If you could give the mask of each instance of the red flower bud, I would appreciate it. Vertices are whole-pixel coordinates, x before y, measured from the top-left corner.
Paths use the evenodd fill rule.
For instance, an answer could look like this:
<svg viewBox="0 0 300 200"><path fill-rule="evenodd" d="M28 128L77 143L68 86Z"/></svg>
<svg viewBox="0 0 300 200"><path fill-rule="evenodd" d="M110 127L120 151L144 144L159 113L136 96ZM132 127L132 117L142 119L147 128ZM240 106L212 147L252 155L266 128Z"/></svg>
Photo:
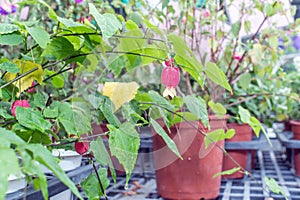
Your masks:
<svg viewBox="0 0 300 200"><path fill-rule="evenodd" d="M36 84L33 82L32 81L31 87L33 87L27 90L28 93L32 93L36 91L35 90L33 86Z"/></svg>
<svg viewBox="0 0 300 200"><path fill-rule="evenodd" d="M178 68L176 67L172 67L168 66L164 68L161 75L162 84L166 87L169 88L176 88L180 81L180 73Z"/></svg>
<svg viewBox="0 0 300 200"><path fill-rule="evenodd" d="M28 100L17 100L12 104L11 111L12 115L15 117L16 117L16 112L15 114L16 108L17 106L18 108L18 106L30 108L30 103L29 105Z"/></svg>
<svg viewBox="0 0 300 200"><path fill-rule="evenodd" d="M89 142L75 142L75 149L77 153L82 154L86 153L89 149Z"/></svg>
<svg viewBox="0 0 300 200"><path fill-rule="evenodd" d="M237 60L238 61L242 60L241 59L241 56L239 54L235 54L233 57L233 59Z"/></svg>

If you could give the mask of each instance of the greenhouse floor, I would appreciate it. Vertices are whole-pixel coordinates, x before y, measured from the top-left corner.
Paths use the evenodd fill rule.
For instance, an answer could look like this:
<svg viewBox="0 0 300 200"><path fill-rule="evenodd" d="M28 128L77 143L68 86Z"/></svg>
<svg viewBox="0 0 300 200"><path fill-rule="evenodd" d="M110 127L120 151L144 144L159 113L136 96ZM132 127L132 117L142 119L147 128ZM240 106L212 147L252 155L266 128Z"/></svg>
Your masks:
<svg viewBox="0 0 300 200"><path fill-rule="evenodd" d="M267 192L262 189L262 181L263 177L268 176L269 178L273 178L281 185L285 192L288 199L300 200L300 178L296 177L282 155L281 151L274 151L258 151L254 170L252 172L253 178L248 178L233 180L222 180L220 195L217 199L228 200L265 199L285 199L282 195ZM151 200L158 199L162 200L164 199L157 194L156 188L155 173L145 173L143 174L135 173L131 179L128 190L124 190L125 178L118 178L116 188L111 184L107 190L107 196L109 200ZM141 189L136 190L137 186L141 186Z"/></svg>
<svg viewBox="0 0 300 200"><path fill-rule="evenodd" d="M267 145L256 152L255 166L252 170L252 176L234 180L232 179L222 180L219 198L216 199L225 200L240 200L257 199L257 200L286 199L281 195L275 194L269 191L265 186L264 177L274 178L283 189L288 199L295 200L300 200L300 178L294 175L295 173L287 159L284 148L276 137L275 134L272 140L273 145L271 148ZM140 151L136 166L130 180L128 189L125 191L125 176L119 175L117 179L117 185L114 187L112 179L106 191L107 199L112 200L165 200L157 194L155 176L151 149L149 149L149 143L142 143L141 153ZM61 195L69 190L58 180L53 176L49 176L48 185L50 200L67 200L71 199L75 200L76 198L69 191L69 196L67 199ZM31 186L24 191L20 191L7 195L7 200L19 200L23 199L30 200L37 200L42 199L40 192L34 190ZM82 167L78 168L67 173L70 178L77 184L79 184L83 178L87 177L91 173L92 169L91 165L84 165L83 163ZM84 191L81 191L83 196L85 197ZM100 200L106 200L103 196Z"/></svg>

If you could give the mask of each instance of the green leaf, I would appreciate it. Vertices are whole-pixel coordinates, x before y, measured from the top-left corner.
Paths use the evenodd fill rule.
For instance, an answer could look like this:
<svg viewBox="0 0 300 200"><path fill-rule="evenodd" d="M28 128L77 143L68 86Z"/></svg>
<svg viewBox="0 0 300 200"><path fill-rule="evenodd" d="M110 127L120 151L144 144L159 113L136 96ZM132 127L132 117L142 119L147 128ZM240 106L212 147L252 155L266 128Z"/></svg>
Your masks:
<svg viewBox="0 0 300 200"><path fill-rule="evenodd" d="M143 66L147 65L160 58L161 59L165 59L168 55L168 50L165 48L160 46L152 45L148 45L140 50L142 50L143 57L142 55L141 59L142 57L142 64ZM155 58L150 58L153 57ZM148 56L150 57L147 57Z"/></svg>
<svg viewBox="0 0 300 200"><path fill-rule="evenodd" d="M253 45L253 50L252 48L249 52L249 54L251 58L251 60L254 64L261 65L262 58L263 52L263 46L261 44L257 43Z"/></svg>
<svg viewBox="0 0 300 200"><path fill-rule="evenodd" d="M88 100L89 98L89 101L95 109L98 109L103 102L104 102L105 99L106 98L98 93L93 94L95 95L89 95Z"/></svg>
<svg viewBox="0 0 300 200"><path fill-rule="evenodd" d="M125 120L126 119L128 121L135 123L135 124L139 122L137 121L141 121L146 124L148 123L147 120L146 120L141 116L133 109L129 103L122 105L122 114Z"/></svg>
<svg viewBox="0 0 300 200"><path fill-rule="evenodd" d="M13 149L6 147L7 148L0 147L0 179L1 177L0 186L0 199L5 199L5 194L8 188L8 177L10 174L19 175L20 175L20 169L17 156Z"/></svg>
<svg viewBox="0 0 300 200"><path fill-rule="evenodd" d="M247 90L251 82L251 75L249 73L245 73L247 74L244 74L240 77L239 84L242 88L242 89Z"/></svg>
<svg viewBox="0 0 300 200"><path fill-rule="evenodd" d="M104 166L108 165L113 178L115 185L116 183L116 173L112 162L109 154L107 151L103 141L101 137L98 137L96 141L92 141L90 145L90 149L95 157L96 161L100 163L100 164Z"/></svg>
<svg viewBox="0 0 300 200"><path fill-rule="evenodd" d="M207 133L207 136L205 136L204 140L206 150L208 148L210 144L215 143L217 142L225 139L225 133L223 129L219 129L215 130L211 132Z"/></svg>
<svg viewBox="0 0 300 200"><path fill-rule="evenodd" d="M240 21L236 21L238 22L232 24L231 26L231 30L234 36L237 37L239 33L240 27Z"/></svg>
<svg viewBox="0 0 300 200"><path fill-rule="evenodd" d="M120 38L119 39L120 43L118 46L118 51L131 52L142 53L142 49L146 46L146 40L144 39L136 39L136 37L142 37L144 36L141 30L139 29L135 29L130 31L129 31L124 34L124 37ZM135 55L134 57L136 57Z"/></svg>
<svg viewBox="0 0 300 200"><path fill-rule="evenodd" d="M230 175L234 173L239 171L241 168L240 167L236 167L234 168L233 168L229 170L224 171L220 173L215 174L213 177L214 178L215 178L222 175Z"/></svg>
<svg viewBox="0 0 300 200"><path fill-rule="evenodd" d="M133 124L132 124L128 122L121 124L121 125L119 129L109 125L108 127L110 131L109 138L109 145L111 153L114 157L115 155L119 161L123 166L126 172L126 184L128 184L129 179L131 175L131 173L134 168L136 161L138 153L138 150L140 146L140 138Z"/></svg>
<svg viewBox="0 0 300 200"><path fill-rule="evenodd" d="M264 6L264 11L268 17L270 17L274 15L275 13L276 15L276 9L274 9L273 5L268 3L267 2Z"/></svg>
<svg viewBox="0 0 300 200"><path fill-rule="evenodd" d="M43 53L42 54L43 57L45 57L53 59L53 57L59 60L73 56L78 54L79 53L75 51L74 47L71 43L70 41L63 37L58 37L54 39L53 39L46 47Z"/></svg>
<svg viewBox="0 0 300 200"><path fill-rule="evenodd" d="M244 23L244 28L247 33L250 33L251 29L251 21L249 20L245 20Z"/></svg>
<svg viewBox="0 0 300 200"><path fill-rule="evenodd" d="M282 194L285 198L287 200L288 200L288 199L285 192L282 187L278 185L278 184L273 178L269 178L266 176L265 175L264 180L269 189L273 192L277 194Z"/></svg>
<svg viewBox="0 0 300 200"><path fill-rule="evenodd" d="M126 65L127 59L126 61L127 57L126 55L123 55L115 57L111 56L109 61L108 68L110 68L116 77L120 75L122 71L122 70Z"/></svg>
<svg viewBox="0 0 300 200"><path fill-rule="evenodd" d="M4 141L4 139L10 143L15 145L20 146L26 144L24 141L13 132L5 129L1 127L0 128L0 134L1 132L0 136L1 140L3 139Z"/></svg>
<svg viewBox="0 0 300 200"><path fill-rule="evenodd" d="M17 26L12 24L6 23L0 23L0 34L7 34L12 33L19 30L20 28Z"/></svg>
<svg viewBox="0 0 300 200"><path fill-rule="evenodd" d="M48 8L49 12L48 16L49 16L50 19L57 21L57 17L58 17L55 12L50 5L48 5L45 1L41 0L38 0L39 2Z"/></svg>
<svg viewBox="0 0 300 200"><path fill-rule="evenodd" d="M183 121L184 121L183 118L189 121L197 121L198 119L195 115L189 112L176 112L177 115L174 115L173 119L170 121L170 125L172 126Z"/></svg>
<svg viewBox="0 0 300 200"><path fill-rule="evenodd" d="M33 95L34 101L34 103L33 101L35 107L38 107L42 109L46 107L46 101L45 96L41 93L37 93Z"/></svg>
<svg viewBox="0 0 300 200"><path fill-rule="evenodd" d="M26 27L27 30L32 37L37 43L41 48L45 48L46 46L50 41L50 36L46 30L41 27Z"/></svg>
<svg viewBox="0 0 300 200"><path fill-rule="evenodd" d="M66 131L69 135L73 134L78 135L86 133L91 130L91 127L89 119L82 113L74 108L72 109L71 105L68 103L63 103L59 102L58 105L58 114L59 112L58 118L59 122L63 125Z"/></svg>
<svg viewBox="0 0 300 200"><path fill-rule="evenodd" d="M183 98L186 105L189 111L194 114L197 118L201 120L203 124L207 127L209 126L209 121L208 117L207 108L204 100L200 97L197 98L197 97L190 95L188 96L184 96Z"/></svg>
<svg viewBox="0 0 300 200"><path fill-rule="evenodd" d="M51 83L52 81L53 86L59 89L63 87L64 85L64 79L62 75L61 74L57 75L56 75L50 79L52 79ZM46 74L50 76L52 76L58 72L47 70L45 70Z"/></svg>
<svg viewBox="0 0 300 200"><path fill-rule="evenodd" d="M112 101L108 98L107 97L104 101L104 102L100 107L100 109L108 122L112 125L117 127L121 125L121 123L118 118L114 115L114 105Z"/></svg>
<svg viewBox="0 0 300 200"><path fill-rule="evenodd" d="M0 187L0 199L3 200L5 199L6 193L8 189L8 183L9 185L8 181L7 176L4 176L1 172L0 175L0 180L1 178Z"/></svg>
<svg viewBox="0 0 300 200"><path fill-rule="evenodd" d="M227 131L225 135L226 140L227 139L231 139L235 134L235 129L231 129L227 130Z"/></svg>
<svg viewBox="0 0 300 200"><path fill-rule="evenodd" d="M269 44L272 49L276 50L278 47L278 37L276 36L272 36L268 37Z"/></svg>
<svg viewBox="0 0 300 200"><path fill-rule="evenodd" d="M49 107L44 110L44 116L46 117L53 118L57 118L58 120L63 126L65 130L68 134L69 135L73 134L78 135L86 133L91 130L90 119L88 118L88 114L82 111L82 109L77 106L75 102L73 102L73 110L70 104L66 102L62 103L62 102L55 101Z"/></svg>
<svg viewBox="0 0 300 200"><path fill-rule="evenodd" d="M57 118L59 114L59 112L58 107L52 106L51 104L51 106L44 109L43 115L47 118Z"/></svg>
<svg viewBox="0 0 300 200"><path fill-rule="evenodd" d="M175 107L171 104L164 98L156 92L152 90L147 93L149 93L151 97L153 102L158 105L162 106L162 107L167 109L171 111L172 113L175 109Z"/></svg>
<svg viewBox="0 0 300 200"><path fill-rule="evenodd" d="M63 88L64 84L64 79L62 75L56 75L56 76L52 78L52 83L54 87L59 88L57 89Z"/></svg>
<svg viewBox="0 0 300 200"><path fill-rule="evenodd" d="M13 131L21 138L28 143L40 143L44 145L46 145L52 143L52 141L49 136L48 133L43 133L39 131L31 130L29 130L23 126L19 125L21 124L17 124L13 126Z"/></svg>
<svg viewBox="0 0 300 200"><path fill-rule="evenodd" d="M89 9L90 13L95 19L101 30L102 36L104 39L105 40L106 40L115 34L118 30L122 29L122 25L121 23L115 15L108 13L103 14L105 15L101 15L93 4L89 3Z"/></svg>
<svg viewBox="0 0 300 200"><path fill-rule="evenodd" d="M101 196L105 195L103 194L96 174L94 173L92 173L88 176L89 177L82 182L81 181L81 185L83 188L85 193L89 200L97 200L101 199ZM109 186L109 180L107 177L107 169L105 168L101 168L96 172L98 172L100 180L104 190Z"/></svg>
<svg viewBox="0 0 300 200"><path fill-rule="evenodd" d="M248 124L250 124L250 119L251 115L249 111L245 109L241 106L238 106L238 113L242 122Z"/></svg>
<svg viewBox="0 0 300 200"><path fill-rule="evenodd" d="M162 10L166 7L167 7L170 1L171 0L163 0L162 3Z"/></svg>
<svg viewBox="0 0 300 200"><path fill-rule="evenodd" d="M16 73L20 72L20 69L17 64L16 64L12 62L4 62L0 64L0 69L4 71L6 71L12 73Z"/></svg>
<svg viewBox="0 0 300 200"><path fill-rule="evenodd" d="M213 112L217 115L221 117L225 115L227 112L226 108L221 104L219 103L214 103L214 102L210 100L208 103L209 106Z"/></svg>
<svg viewBox="0 0 300 200"><path fill-rule="evenodd" d="M74 27L79 27L84 26L83 24L76 22L73 21L69 19L58 17L58 19L57 17L58 21L65 25L67 28Z"/></svg>
<svg viewBox="0 0 300 200"><path fill-rule="evenodd" d="M174 58L177 64L190 74L198 83L202 88L204 82L201 73L204 69L202 65L196 58L193 52L191 51L182 38L175 34L170 34L169 33L168 38L172 44L174 49L174 51L176 54Z"/></svg>
<svg viewBox="0 0 300 200"><path fill-rule="evenodd" d="M39 181L34 183L41 189L43 196L44 200L48 198L48 194L47 181L46 177L41 167L37 162L32 159L30 155L25 151L27 150L21 150L20 153L22 157L22 165L23 171L24 173L33 175L38 176L34 179Z"/></svg>
<svg viewBox="0 0 300 200"><path fill-rule="evenodd" d="M54 175L72 191L79 199L83 200L83 199L77 188L74 183L73 183L62 169L58 164L55 157L53 157L52 153L41 145L42 144L29 144L25 147L32 153L34 160L35 160L47 167L48 169L52 171Z"/></svg>
<svg viewBox="0 0 300 200"><path fill-rule="evenodd" d="M20 33L16 32L10 34L6 34L0 35L0 45L7 45L11 46L18 45L22 43L23 43L23 39L24 39L22 35Z"/></svg>
<svg viewBox="0 0 300 200"><path fill-rule="evenodd" d="M160 125L160 124L156 122L156 121L151 118L150 119L150 123L153 127L156 133L161 136L171 151L177 155L181 160L183 159L179 152L177 147L175 143L169 136L165 131Z"/></svg>
<svg viewBox="0 0 300 200"><path fill-rule="evenodd" d="M5 119L14 119L14 117L10 114L9 114L11 109L11 105L6 102L1 102L0 105L0 116L4 118Z"/></svg>
<svg viewBox="0 0 300 200"><path fill-rule="evenodd" d="M52 126L50 122L45 120L44 119L39 111L28 108L24 108L20 106L19 105L16 109L16 117L19 123L23 126L33 130L37 130L45 134L46 130L50 130L51 126Z"/></svg>
<svg viewBox="0 0 300 200"><path fill-rule="evenodd" d="M125 25L127 30L129 31L137 29L139 29L138 25L133 21L129 19L129 21L128 19Z"/></svg>
<svg viewBox="0 0 300 200"><path fill-rule="evenodd" d="M84 134L90 132L92 129L91 125L91 121L89 117L90 115L84 111L80 108L74 106L74 101L72 106L73 108L74 124L75 122L76 131L77 135Z"/></svg>
<svg viewBox="0 0 300 200"><path fill-rule="evenodd" d="M216 64L211 62L208 62L206 65L206 67L205 72L209 79L215 83L226 89L230 92L232 93L232 91L231 87L226 79L226 77L222 70L218 68Z"/></svg>

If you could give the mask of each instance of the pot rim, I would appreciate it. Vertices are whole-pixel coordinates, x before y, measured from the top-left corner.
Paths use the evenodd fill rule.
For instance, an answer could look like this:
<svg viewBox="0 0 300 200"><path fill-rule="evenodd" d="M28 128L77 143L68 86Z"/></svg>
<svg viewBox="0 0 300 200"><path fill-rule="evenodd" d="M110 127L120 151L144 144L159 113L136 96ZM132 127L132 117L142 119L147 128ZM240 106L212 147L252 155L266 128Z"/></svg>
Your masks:
<svg viewBox="0 0 300 200"><path fill-rule="evenodd" d="M293 125L299 125L300 127L300 121L296 120L290 120L290 124Z"/></svg>

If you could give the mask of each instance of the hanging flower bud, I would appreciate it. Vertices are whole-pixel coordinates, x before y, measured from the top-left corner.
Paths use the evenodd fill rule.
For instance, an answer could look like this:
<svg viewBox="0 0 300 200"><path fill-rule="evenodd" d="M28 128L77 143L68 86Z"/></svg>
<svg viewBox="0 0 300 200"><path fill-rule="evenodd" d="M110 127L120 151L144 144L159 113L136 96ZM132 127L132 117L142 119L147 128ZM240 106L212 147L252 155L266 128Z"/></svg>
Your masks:
<svg viewBox="0 0 300 200"><path fill-rule="evenodd" d="M165 97L169 96L173 98L175 95L176 97L176 92L175 88L176 88L180 81L180 73L178 68L176 67L171 67L174 66L174 60L170 60L172 59L165 61L166 66L163 70L161 76L162 83L166 88L163 94L164 98Z"/></svg>
<svg viewBox="0 0 300 200"><path fill-rule="evenodd" d="M32 93L35 92L35 87L34 89L35 83L33 82L32 81L31 88L27 90L28 93Z"/></svg>
<svg viewBox="0 0 300 200"><path fill-rule="evenodd" d="M89 149L89 142L75 142L75 148L76 152L82 155L82 154L86 153Z"/></svg>
<svg viewBox="0 0 300 200"><path fill-rule="evenodd" d="M89 142L87 141L81 141L83 142L76 141L74 145L74 148L76 152L82 155L83 154L87 152L88 152L89 148ZM71 133L70 138L75 138L79 139L78 138L76 135L72 134Z"/></svg>
<svg viewBox="0 0 300 200"><path fill-rule="evenodd" d="M240 55L236 53L233 57L233 59L234 59L238 61L242 60L241 59L241 55Z"/></svg>

